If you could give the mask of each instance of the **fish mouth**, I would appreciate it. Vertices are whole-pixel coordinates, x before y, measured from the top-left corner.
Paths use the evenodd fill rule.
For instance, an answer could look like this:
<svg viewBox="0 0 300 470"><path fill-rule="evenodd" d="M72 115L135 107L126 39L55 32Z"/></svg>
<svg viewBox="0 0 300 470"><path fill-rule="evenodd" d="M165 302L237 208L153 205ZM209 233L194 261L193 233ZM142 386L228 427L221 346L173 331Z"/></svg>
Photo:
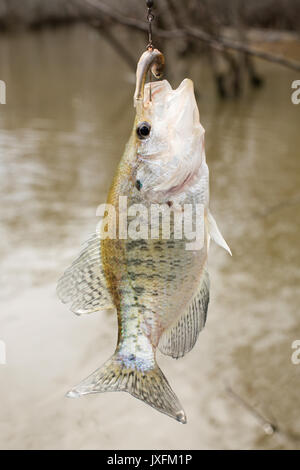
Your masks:
<svg viewBox="0 0 300 470"><path fill-rule="evenodd" d="M202 126L200 124L200 118L194 92L194 86L192 80L184 78L178 87L173 89L167 80L163 80L155 82L147 83L145 87L144 100L144 106L145 110L149 110L152 120L156 118L160 120L165 119L170 124L177 128L177 129L180 134L189 133L191 129Z"/></svg>
<svg viewBox="0 0 300 470"><path fill-rule="evenodd" d="M171 84L166 79L153 82L148 82L145 86L144 101L144 105L148 105L151 101L155 103L158 101L163 100L171 95L172 97L177 98L190 95L194 95L194 87L192 79L184 78L180 84L177 88L172 88Z"/></svg>

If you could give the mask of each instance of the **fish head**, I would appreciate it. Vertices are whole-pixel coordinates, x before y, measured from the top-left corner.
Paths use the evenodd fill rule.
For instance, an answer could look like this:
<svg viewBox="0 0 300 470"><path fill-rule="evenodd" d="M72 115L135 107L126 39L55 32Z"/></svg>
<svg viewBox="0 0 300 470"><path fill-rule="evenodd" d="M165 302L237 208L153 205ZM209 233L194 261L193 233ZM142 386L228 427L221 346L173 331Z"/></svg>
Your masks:
<svg viewBox="0 0 300 470"><path fill-rule="evenodd" d="M136 179L139 183L140 190L150 199L160 202L166 200L171 196L186 191L199 176L202 164L205 163L204 138L204 129L200 123L198 107L195 99L193 82L189 79L184 79L177 89L173 89L167 80L158 81L145 86L143 105L137 115L134 129L136 141L136 156L137 164Z"/></svg>

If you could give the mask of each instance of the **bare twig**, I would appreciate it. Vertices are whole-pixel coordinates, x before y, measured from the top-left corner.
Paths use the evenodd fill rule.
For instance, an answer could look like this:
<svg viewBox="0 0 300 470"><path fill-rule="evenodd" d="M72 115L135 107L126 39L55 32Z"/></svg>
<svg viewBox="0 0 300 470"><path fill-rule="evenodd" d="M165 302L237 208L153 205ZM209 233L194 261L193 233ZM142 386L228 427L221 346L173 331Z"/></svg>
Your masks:
<svg viewBox="0 0 300 470"><path fill-rule="evenodd" d="M259 413L253 406L248 403L230 387L229 386L225 388L227 392L230 395L246 409L257 421L262 427L264 431L267 435L273 435L276 431L277 433L278 429L277 426L273 423L272 423Z"/></svg>
<svg viewBox="0 0 300 470"><path fill-rule="evenodd" d="M162 38L192 38L206 43L211 47L218 50L231 50L246 53L251 56L257 57L264 60L281 65L296 71L300 71L300 63L293 60L287 59L285 57L271 54L267 52L261 51L239 42L220 36L215 37L197 28L185 26L179 29L167 30L156 28L155 31L156 36ZM125 16L98 0L83 0L100 13L111 20L120 24L146 33L148 28L146 23L137 19Z"/></svg>
<svg viewBox="0 0 300 470"><path fill-rule="evenodd" d="M92 26L100 34L106 39L113 48L123 59L127 64L132 71L135 71L136 67L136 60L130 52L125 46L111 31L104 23L100 23L96 21L89 21L90 26Z"/></svg>
<svg viewBox="0 0 300 470"><path fill-rule="evenodd" d="M255 49L238 42L230 40L226 38L222 37L214 38L199 30L194 29L186 27L184 31L186 35L197 38L210 44L210 46L220 50L225 49L233 50L246 53L249 55L257 57L264 60L278 64L297 71L300 71L300 63L296 61L287 59L281 56L275 55Z"/></svg>

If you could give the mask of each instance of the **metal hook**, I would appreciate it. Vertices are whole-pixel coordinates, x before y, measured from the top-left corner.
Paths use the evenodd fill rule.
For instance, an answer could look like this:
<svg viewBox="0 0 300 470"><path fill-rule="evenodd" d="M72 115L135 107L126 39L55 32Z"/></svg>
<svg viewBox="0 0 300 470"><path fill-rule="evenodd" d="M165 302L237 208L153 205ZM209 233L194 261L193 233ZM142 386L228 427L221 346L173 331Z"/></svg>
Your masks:
<svg viewBox="0 0 300 470"><path fill-rule="evenodd" d="M146 78L147 73L150 69L155 78L162 78L165 61L164 56L158 49L149 49L143 53L139 61L137 66L136 77L136 87L134 97L134 102L136 107L139 102L143 104L144 96L144 89Z"/></svg>

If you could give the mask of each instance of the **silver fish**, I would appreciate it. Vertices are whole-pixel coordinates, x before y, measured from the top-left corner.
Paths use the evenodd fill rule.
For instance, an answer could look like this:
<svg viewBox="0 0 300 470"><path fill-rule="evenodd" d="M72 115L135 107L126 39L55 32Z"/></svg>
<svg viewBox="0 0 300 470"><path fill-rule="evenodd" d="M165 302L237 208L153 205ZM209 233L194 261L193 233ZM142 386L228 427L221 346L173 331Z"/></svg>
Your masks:
<svg viewBox="0 0 300 470"><path fill-rule="evenodd" d="M111 391L125 391L182 423L186 423L186 416L182 406L156 362L156 349L174 358L182 357L193 348L206 321L209 298L209 279L206 267L210 238L230 252L209 210L209 173L205 158L204 139L204 130L200 122L192 81L186 78L174 91L168 81L164 80L145 85L145 75L151 65L155 75L159 77L164 61L158 50L143 53L138 66L135 98L136 116L132 132L110 190L107 203L115 207L117 229L119 229L119 196L126 196L128 205L141 204L150 212L153 204L162 204L174 214L170 219L170 236L165 240L160 225L155 239L147 236L139 239L121 238L112 239L104 236L104 228L94 235L82 252L58 283L58 295L63 302L71 302L71 310L78 314L107 309L115 309L118 316L118 340L115 352L105 364L71 390L67 396L75 397L91 393ZM202 220L203 236L200 248L187 250L188 237L177 238L174 218L188 203L194 210L197 205L203 207Z"/></svg>

